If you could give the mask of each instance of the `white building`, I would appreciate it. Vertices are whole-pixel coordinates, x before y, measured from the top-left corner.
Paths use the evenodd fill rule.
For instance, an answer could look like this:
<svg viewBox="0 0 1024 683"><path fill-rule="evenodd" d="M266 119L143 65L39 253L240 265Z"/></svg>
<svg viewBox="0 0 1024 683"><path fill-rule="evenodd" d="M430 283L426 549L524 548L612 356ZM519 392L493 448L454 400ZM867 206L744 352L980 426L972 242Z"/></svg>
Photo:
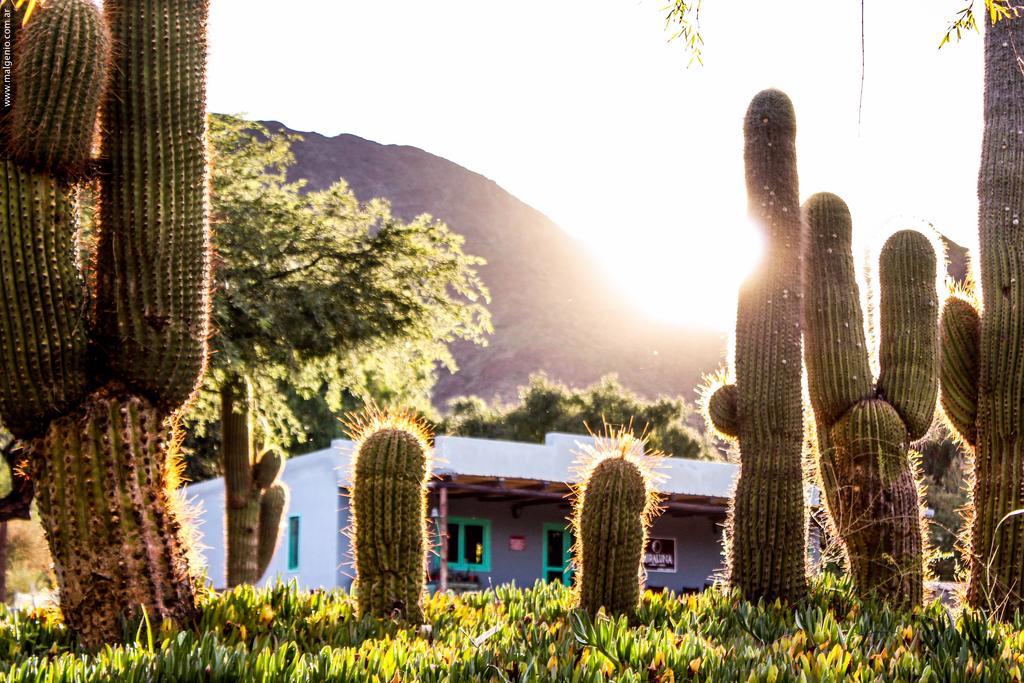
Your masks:
<svg viewBox="0 0 1024 683"><path fill-rule="evenodd" d="M576 452L589 438L564 434L548 434L544 445L458 437L437 437L428 505L434 531L445 526L449 532L446 556L448 587L467 589L514 581L520 585L530 585L537 579L571 581L568 485L577 481ZM348 536L349 516L347 492L350 481L352 443L335 439L330 448L289 459L282 478L291 491L280 543L263 582L295 579L302 588L350 587L354 574ZM687 591L704 589L722 567L722 530L737 471L736 465L667 457L659 468L664 512L654 520L646 558L648 587ZM224 487L222 478L188 486L186 495L200 509L197 520L210 582L218 588L225 584ZM441 558L435 547L431 562L432 582L439 578Z"/></svg>

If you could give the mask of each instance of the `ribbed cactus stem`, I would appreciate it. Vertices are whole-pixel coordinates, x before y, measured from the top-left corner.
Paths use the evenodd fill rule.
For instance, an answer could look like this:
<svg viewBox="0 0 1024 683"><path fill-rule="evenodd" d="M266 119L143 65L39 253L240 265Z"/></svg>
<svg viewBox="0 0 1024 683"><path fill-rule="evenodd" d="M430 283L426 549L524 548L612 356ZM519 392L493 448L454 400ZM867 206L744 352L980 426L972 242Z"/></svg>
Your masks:
<svg viewBox="0 0 1024 683"><path fill-rule="evenodd" d="M404 429L385 426L361 439L355 457L351 507L353 513L356 586L359 614L383 617L399 616L415 624L423 620L422 602L426 573L426 483L428 467L425 445L419 436Z"/></svg>
<svg viewBox="0 0 1024 683"><path fill-rule="evenodd" d="M221 386L221 447L225 476L226 502L225 510L227 534L227 587L257 583L266 572L278 543L282 516L287 506L287 491L283 484L276 483L283 466L283 460L277 451L267 451L254 462L254 450L252 423L253 399L250 388L243 378L231 377Z"/></svg>
<svg viewBox="0 0 1024 683"><path fill-rule="evenodd" d="M904 422L890 404L877 398L856 403L831 429L832 450L826 457L838 487L831 496L838 504L828 506L846 549L855 586L861 594L907 606L919 605L923 598L923 543L921 529L921 513L915 475L907 454L908 438Z"/></svg>
<svg viewBox="0 0 1024 683"><path fill-rule="evenodd" d="M937 392L937 325L936 256L927 238L912 231L897 232L885 243L880 256L880 377L877 387L873 381L852 251L852 220L847 206L836 194L820 193L810 198L805 207L808 236L805 261L808 271L804 286L805 335L804 350L811 403L817 424L818 466L830 515L844 548L856 587L861 594L906 606L919 605L923 597L924 554L918 486L908 450L910 441L923 435L931 424Z"/></svg>
<svg viewBox="0 0 1024 683"><path fill-rule="evenodd" d="M879 281L886 284L879 289L880 330L878 394L895 408L906 426L911 442L921 439L932 425L938 392L937 371L938 338L937 325L939 304L936 283L937 264L934 250L925 236L913 230L903 230L891 235L882 251L879 260Z"/></svg>
<svg viewBox="0 0 1024 683"><path fill-rule="evenodd" d="M717 388L708 399L706 409L712 425L717 432L727 438L734 439L739 436L741 427L739 416L739 399L736 385L726 384Z"/></svg>
<svg viewBox="0 0 1024 683"><path fill-rule="evenodd" d="M805 263L807 268L805 294L805 359L810 397L816 420L821 424L832 425L856 403L874 396L873 378L867 344L860 296L852 250L852 219L846 203L838 196L828 193L819 193L808 199L805 208L808 234Z"/></svg>
<svg viewBox="0 0 1024 683"><path fill-rule="evenodd" d="M735 387L718 390L735 393L735 413L730 404L734 399L726 394L709 401L709 408L727 407L730 411L712 418L720 432L738 435L741 467L730 517L730 580L749 599L799 600L805 595L806 521L802 467L803 423L800 309L801 255L801 228L795 139L796 123L792 103L784 93L768 89L752 98L744 123L746 182L751 219L765 235L766 257L741 288L737 308L735 344Z"/></svg>
<svg viewBox="0 0 1024 683"><path fill-rule="evenodd" d="M0 359L0 420L16 437L27 438L44 428L48 420L62 414L77 404L85 395L89 379L85 368L86 336L83 284L76 267L76 219L71 187L47 173L28 170L16 162L0 158L0 262L0 339L3 343Z"/></svg>
<svg viewBox="0 0 1024 683"><path fill-rule="evenodd" d="M283 460L281 456L277 451L272 450L264 453L256 463L255 476L256 485L261 489L267 489L277 481L283 469Z"/></svg>
<svg viewBox="0 0 1024 683"><path fill-rule="evenodd" d="M91 153L99 104L107 78L110 36L97 6L88 0L48 0L32 16L32 21L18 31L18 48L14 68L13 83L17 89L10 117L5 117L2 140L5 151L22 165L62 176L83 171ZM60 88L53 88L54 83L62 84Z"/></svg>
<svg viewBox="0 0 1024 683"><path fill-rule="evenodd" d="M610 615L632 615L638 606L643 578L642 559L646 542L649 493L644 473L629 458L613 455L601 459L591 471L576 502L575 522L577 571L575 577L579 606L593 616L603 608Z"/></svg>
<svg viewBox="0 0 1024 683"><path fill-rule="evenodd" d="M194 614L193 584L189 572L186 540L183 536L176 497L169 427L166 416L143 399L100 394L89 397L80 410L52 422L44 435L31 442L33 473L39 509L54 561L65 624L90 648L123 638L124 619L141 617L143 607L152 623L169 618L185 624Z"/></svg>
<svg viewBox="0 0 1024 683"><path fill-rule="evenodd" d="M109 160L109 171L102 185L99 210L101 227L97 249L97 316L101 346L113 371L133 388L155 398L165 410L175 410L190 397L205 365L209 314L209 258L205 84L207 0L105 0L104 9L115 46L111 82L104 102L102 155Z"/></svg>
<svg viewBox="0 0 1024 683"><path fill-rule="evenodd" d="M221 389L221 448L226 490L227 570L226 580L228 588L245 583L254 583L259 579L257 551L259 528L260 494L253 480L251 425L250 397L244 382L226 382Z"/></svg>
<svg viewBox="0 0 1024 683"><path fill-rule="evenodd" d="M259 532L257 546L257 574L260 578L265 574L276 550L281 536L281 524L289 499L288 490L283 484L274 483L261 492L260 496L259 523Z"/></svg>
<svg viewBox="0 0 1024 683"><path fill-rule="evenodd" d="M979 211L980 279L983 307L977 336L972 316L963 303L947 302L943 333L943 404L949 420L967 442L975 444L973 503L968 601L1007 618L1024 609L1024 517L1010 513L1024 508L1024 303L1024 155L1024 76L1019 55L1024 41L1024 16L1009 16L986 28L985 47L984 130L978 184ZM974 343L978 344L976 381L970 377L975 356Z"/></svg>
<svg viewBox="0 0 1024 683"><path fill-rule="evenodd" d="M980 349L981 320L976 309L970 302L958 297L952 297L946 301L941 318L941 337L942 359L940 380L941 384L941 403L946 417L952 427L971 448L977 444L977 424L979 396Z"/></svg>

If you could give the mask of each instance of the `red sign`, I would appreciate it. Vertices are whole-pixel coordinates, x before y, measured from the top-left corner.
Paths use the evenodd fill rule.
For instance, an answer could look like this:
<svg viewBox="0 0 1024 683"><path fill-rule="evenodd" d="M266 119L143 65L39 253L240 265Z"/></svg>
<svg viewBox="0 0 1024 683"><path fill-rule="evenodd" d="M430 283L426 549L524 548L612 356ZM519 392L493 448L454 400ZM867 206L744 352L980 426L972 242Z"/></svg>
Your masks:
<svg viewBox="0 0 1024 683"><path fill-rule="evenodd" d="M526 547L526 541L525 536L510 536L508 545L510 551L525 551Z"/></svg>

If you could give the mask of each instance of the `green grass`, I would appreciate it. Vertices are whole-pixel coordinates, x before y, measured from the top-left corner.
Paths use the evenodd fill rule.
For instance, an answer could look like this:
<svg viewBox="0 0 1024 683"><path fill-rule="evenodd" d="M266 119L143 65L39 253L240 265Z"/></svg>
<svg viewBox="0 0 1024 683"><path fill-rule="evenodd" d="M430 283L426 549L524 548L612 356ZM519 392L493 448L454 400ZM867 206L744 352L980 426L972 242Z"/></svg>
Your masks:
<svg viewBox="0 0 1024 683"><path fill-rule="evenodd" d="M260 590L245 587L205 599L200 626L194 631L143 622L129 629L132 643L88 654L77 651L55 612L0 612L0 680L23 681L478 681L841 681L1020 681L1024 662L1023 623L998 625L971 611L954 616L937 603L908 614L857 603L844 580L826 577L817 581L806 605L749 605L727 591L711 590L695 597L647 593L634 621L598 619L594 623L571 609L571 592L562 586L538 584L532 588L501 587L479 594L433 597L426 606L427 626L414 628L356 617L354 599L342 592L305 592L283 585Z"/></svg>

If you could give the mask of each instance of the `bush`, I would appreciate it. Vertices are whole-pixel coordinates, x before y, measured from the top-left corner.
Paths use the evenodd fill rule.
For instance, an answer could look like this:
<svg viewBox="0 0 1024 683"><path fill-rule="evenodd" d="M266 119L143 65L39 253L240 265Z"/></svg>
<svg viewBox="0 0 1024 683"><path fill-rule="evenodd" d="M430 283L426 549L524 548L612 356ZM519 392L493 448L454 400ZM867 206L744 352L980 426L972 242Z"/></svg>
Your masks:
<svg viewBox="0 0 1024 683"><path fill-rule="evenodd" d="M77 651L54 612L14 612L0 609L0 679L15 681L197 680L210 681L609 681L836 681L841 680L1020 681L1024 650L1022 623L1000 625L970 611L955 618L938 603L908 613L856 602L846 581L826 575L814 582L809 600L793 609L777 603L750 605L733 593L715 589L699 595L644 594L633 628L624 617L613 621L601 616L593 621L571 607L571 591L563 586L538 584L526 590L508 586L464 596L435 596L426 602L426 626L413 627L356 616L355 600L343 592L301 591L284 584L261 590L246 586L206 599L197 631L141 623L129 629L131 645L106 648L92 655Z"/></svg>

